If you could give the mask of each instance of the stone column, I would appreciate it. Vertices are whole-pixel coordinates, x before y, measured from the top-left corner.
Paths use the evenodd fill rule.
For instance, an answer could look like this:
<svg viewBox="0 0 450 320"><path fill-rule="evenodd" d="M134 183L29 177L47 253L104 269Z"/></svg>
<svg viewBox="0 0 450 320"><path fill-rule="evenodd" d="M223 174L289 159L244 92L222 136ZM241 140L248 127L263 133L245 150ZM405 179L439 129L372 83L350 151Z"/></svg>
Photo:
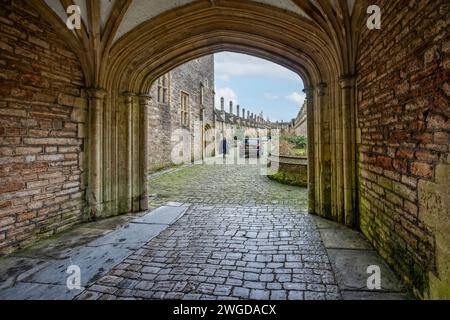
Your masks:
<svg viewBox="0 0 450 320"><path fill-rule="evenodd" d="M314 142L314 92L314 87L309 87L304 89L304 93L306 94L307 112L307 124L308 146L307 154L308 156L308 209L309 213L314 214L315 212L315 165Z"/></svg>
<svg viewBox="0 0 450 320"><path fill-rule="evenodd" d="M87 93L89 101L89 135L88 139L89 149L89 173L87 193L86 197L89 207L89 212L91 220L101 216L103 207L103 168L102 164L103 160L103 124L104 102L106 91L98 88L92 88L87 90Z"/></svg>
<svg viewBox="0 0 450 320"><path fill-rule="evenodd" d="M318 110L316 127L315 128L319 136L318 154L318 158L320 174L319 183L315 188L319 187L320 197L320 203L319 208L321 215L330 218L332 217L331 194L331 163L330 128L330 120L329 95L327 91L327 84L323 83L317 84L318 102Z"/></svg>
<svg viewBox="0 0 450 320"><path fill-rule="evenodd" d="M148 177L149 171L148 167L149 153L148 147L149 131L149 109L150 109L152 100L150 95L144 94L139 95L140 119L141 128L140 133L140 196L140 210L143 211L148 210Z"/></svg>
<svg viewBox="0 0 450 320"><path fill-rule="evenodd" d="M340 83L342 96L342 122L343 144L343 169L344 205L345 225L354 226L356 222L356 146L355 135L356 125L355 104L354 96L355 92L355 80L354 76L345 76L340 79Z"/></svg>
<svg viewBox="0 0 450 320"><path fill-rule="evenodd" d="M134 178L135 164L135 148L139 146L134 144L135 122L134 123L135 113L134 102L136 95L131 92L124 92L123 97L125 106L126 114L125 113L126 131L122 134L126 134L127 138L126 146L122 148L118 147L126 154L125 163L126 161L126 184L119 187L126 189L124 193L126 194L127 208L127 212L134 212L136 205L134 198L136 183Z"/></svg>

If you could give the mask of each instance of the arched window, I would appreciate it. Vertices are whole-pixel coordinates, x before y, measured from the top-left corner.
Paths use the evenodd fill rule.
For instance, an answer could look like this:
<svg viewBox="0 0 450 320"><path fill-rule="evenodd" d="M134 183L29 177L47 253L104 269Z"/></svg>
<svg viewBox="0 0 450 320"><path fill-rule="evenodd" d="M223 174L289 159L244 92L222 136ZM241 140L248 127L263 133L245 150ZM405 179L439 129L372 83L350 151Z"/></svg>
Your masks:
<svg viewBox="0 0 450 320"><path fill-rule="evenodd" d="M183 92L181 92L181 124L184 126L189 126L189 96L187 93Z"/></svg>
<svg viewBox="0 0 450 320"><path fill-rule="evenodd" d="M169 74L165 74L157 80L157 99L158 103L163 103L167 104L169 99L168 100L169 88Z"/></svg>
<svg viewBox="0 0 450 320"><path fill-rule="evenodd" d="M200 104L201 106L204 105L204 84L201 83L200 86Z"/></svg>

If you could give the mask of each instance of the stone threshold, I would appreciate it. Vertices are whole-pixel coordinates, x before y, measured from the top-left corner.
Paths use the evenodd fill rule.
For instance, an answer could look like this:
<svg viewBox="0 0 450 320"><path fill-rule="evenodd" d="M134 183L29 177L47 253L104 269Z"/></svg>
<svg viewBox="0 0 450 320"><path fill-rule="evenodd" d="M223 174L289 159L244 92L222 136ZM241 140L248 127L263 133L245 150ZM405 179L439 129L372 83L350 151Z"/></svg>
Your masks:
<svg viewBox="0 0 450 320"><path fill-rule="evenodd" d="M187 210L189 205L170 201L166 205L140 215L125 215L79 225L71 230L50 239L44 240L31 247L0 259L0 299L5 300L67 300L72 299L83 291L87 287L106 274L116 265L120 263L130 255L179 219ZM80 267L81 283L80 289L68 290L67 281L71 273L67 273L68 268L73 265Z"/></svg>
<svg viewBox="0 0 450 320"><path fill-rule="evenodd" d="M315 221L320 234L332 267L338 285L344 300L405 300L414 299L408 291L401 282L396 275L360 232L351 229L345 226L314 215ZM367 279L372 275L368 271L368 267L373 265L380 267L381 289L370 290L367 285Z"/></svg>

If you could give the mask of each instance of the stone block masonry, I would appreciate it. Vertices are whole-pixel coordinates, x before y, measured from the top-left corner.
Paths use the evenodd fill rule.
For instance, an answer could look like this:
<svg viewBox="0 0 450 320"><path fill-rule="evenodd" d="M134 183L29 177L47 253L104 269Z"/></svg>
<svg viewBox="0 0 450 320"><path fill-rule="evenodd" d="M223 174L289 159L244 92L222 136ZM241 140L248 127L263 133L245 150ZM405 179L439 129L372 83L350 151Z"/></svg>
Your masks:
<svg viewBox="0 0 450 320"><path fill-rule="evenodd" d="M174 161L174 151L180 143L181 130L185 130L190 137L191 146L187 147L192 155L192 160L203 160L203 144L205 127L213 125L214 98L214 55L209 55L188 62L170 71L167 75L168 85L167 84L168 98L166 102L158 101L158 83L152 85L150 93L153 98L149 115L149 132L148 137L149 159L149 170L154 171L172 165ZM182 124L181 109L181 93L188 94L188 107L189 119L187 125ZM184 155L186 162L190 162L189 156ZM183 144L190 143L183 140Z"/></svg>
<svg viewBox="0 0 450 320"><path fill-rule="evenodd" d="M357 87L358 113L360 131L359 152L360 161L359 166L360 224L362 230L378 250L415 290L419 296L434 298L450 298L450 239L449 184L442 182L449 176L450 98L450 39L448 31L450 27L450 7L448 1L375 1L382 9L383 18L381 31L363 31L357 69L358 73Z"/></svg>
<svg viewBox="0 0 450 320"><path fill-rule="evenodd" d="M0 255L10 252L27 245L42 237L50 236L65 229L82 220L84 201L83 189L86 103L81 90L84 81L81 68L75 56L65 45L49 25L24 1L0 0Z"/></svg>

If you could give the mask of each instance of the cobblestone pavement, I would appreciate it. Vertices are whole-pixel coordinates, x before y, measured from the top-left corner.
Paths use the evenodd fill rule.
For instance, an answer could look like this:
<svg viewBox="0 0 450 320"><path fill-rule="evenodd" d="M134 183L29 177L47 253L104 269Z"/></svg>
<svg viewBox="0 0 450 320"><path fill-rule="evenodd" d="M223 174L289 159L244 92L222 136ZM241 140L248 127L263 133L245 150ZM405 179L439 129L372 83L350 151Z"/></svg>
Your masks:
<svg viewBox="0 0 450 320"><path fill-rule="evenodd" d="M150 176L151 206L156 207L168 203L172 206L189 206L182 217L136 251L79 295L77 299L294 299L403 299L400 286L387 266L359 233L310 215L306 213L307 189L282 185L259 174L259 168L254 165L193 165L156 173ZM366 292L367 266L372 264L381 265L383 274L383 292Z"/></svg>
<svg viewBox="0 0 450 320"><path fill-rule="evenodd" d="M156 207L168 201L178 201L186 203L218 204L223 205L229 204L250 205L288 205L297 207L300 211L305 211L307 206L307 189L284 185L271 180L260 174L260 168L256 165L194 165L177 169L171 169L167 175L159 173L150 176L150 206Z"/></svg>
<svg viewBox="0 0 450 320"><path fill-rule="evenodd" d="M324 247L312 217L288 207L262 205L253 207L247 206L193 205L181 219L134 253L81 295L79 299L94 298L108 299L125 298L150 299L275 299L337 299L341 297Z"/></svg>
<svg viewBox="0 0 450 320"><path fill-rule="evenodd" d="M152 196L151 205L156 206L171 201L192 204L186 214L174 224L129 257L82 294L78 299L109 299L122 298L157 299L340 299L340 293L318 231L312 217L306 214L307 189L282 185L259 174L259 167L255 165L196 165L168 170L168 174L156 173L149 178Z"/></svg>

